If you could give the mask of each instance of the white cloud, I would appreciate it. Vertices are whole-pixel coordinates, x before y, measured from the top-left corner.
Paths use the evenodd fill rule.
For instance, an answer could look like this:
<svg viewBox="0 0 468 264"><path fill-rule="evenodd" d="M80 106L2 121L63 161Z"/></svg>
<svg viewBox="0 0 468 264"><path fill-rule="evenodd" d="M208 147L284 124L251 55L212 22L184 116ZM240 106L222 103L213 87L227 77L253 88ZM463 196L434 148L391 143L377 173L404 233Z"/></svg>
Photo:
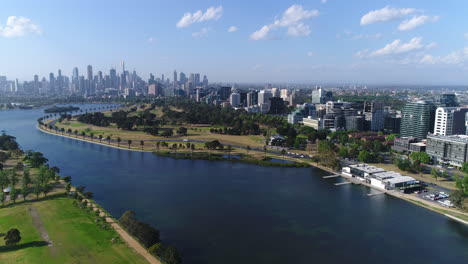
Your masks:
<svg viewBox="0 0 468 264"><path fill-rule="evenodd" d="M413 37L409 42L405 43L404 43L399 39L397 39L390 43L386 45L386 46L371 53L370 56L381 56L397 54L405 53L413 51L422 49L425 47L422 43L422 38L420 37Z"/></svg>
<svg viewBox="0 0 468 264"><path fill-rule="evenodd" d="M222 6L218 6L220 7L209 7L204 13L200 10L197 11L193 13L188 12L184 14L182 18L178 21L176 25L178 28L182 28L190 26L191 24L212 20L218 20L222 15L223 10Z"/></svg>
<svg viewBox="0 0 468 264"><path fill-rule="evenodd" d="M324 4L328 2L328 0L321 0L321 3Z"/></svg>
<svg viewBox="0 0 468 264"><path fill-rule="evenodd" d="M7 18L6 26L2 27L0 25L0 36L7 37L5 38L20 37L29 34L29 33L34 34L41 34L42 32L41 27L36 24L32 23L32 22L29 18L23 17L11 16Z"/></svg>
<svg viewBox="0 0 468 264"><path fill-rule="evenodd" d="M263 40L268 39L268 35L271 30L278 28L287 28L287 34L291 36L305 36L310 35L311 31L309 26L303 23L303 21L319 15L319 10L308 10L304 9L301 5L292 5L285 11L280 19L276 19L272 24L265 25L258 30L254 32L250 35L250 39L255 40Z"/></svg>
<svg viewBox="0 0 468 264"><path fill-rule="evenodd" d="M235 26L231 26L228 28L228 32L230 32L230 33L238 31L238 28Z"/></svg>
<svg viewBox="0 0 468 264"><path fill-rule="evenodd" d="M412 8L394 8L389 6L385 6L384 8L378 10L374 10L369 12L363 16L362 16L360 24L362 25L366 25L373 24L379 22L384 22L394 20L408 15L413 13L417 11L416 9Z"/></svg>
<svg viewBox="0 0 468 264"><path fill-rule="evenodd" d="M417 27L425 24L429 22L435 22L439 20L439 17L437 16L429 17L431 16L422 15L420 16L415 16L410 19L407 19L402 22L401 23L398 28L400 31L404 31L411 30Z"/></svg>
<svg viewBox="0 0 468 264"><path fill-rule="evenodd" d="M263 65L259 64L255 64L257 65L252 66L252 70L256 71L261 69L262 67L263 69Z"/></svg>
<svg viewBox="0 0 468 264"><path fill-rule="evenodd" d="M151 44L155 42L156 40L156 38L154 37L149 37L147 40L147 42Z"/></svg>
<svg viewBox="0 0 468 264"><path fill-rule="evenodd" d="M366 50L359 51L353 54L354 57L361 58L367 57L369 53L369 50L368 49L364 49Z"/></svg>
<svg viewBox="0 0 468 264"><path fill-rule="evenodd" d="M209 28L202 28L201 30L197 32L193 32L192 35L192 37L196 38L200 38L206 35L210 30Z"/></svg>
<svg viewBox="0 0 468 264"><path fill-rule="evenodd" d="M424 55L422 59L420 61L421 64L431 64L433 65L438 64L442 64L457 65L462 64L468 61L468 47L466 47L462 50L460 50L452 52L444 56L435 56L428 54Z"/></svg>
<svg viewBox="0 0 468 264"><path fill-rule="evenodd" d="M311 57L315 55L315 53L310 51L307 53L307 56Z"/></svg>

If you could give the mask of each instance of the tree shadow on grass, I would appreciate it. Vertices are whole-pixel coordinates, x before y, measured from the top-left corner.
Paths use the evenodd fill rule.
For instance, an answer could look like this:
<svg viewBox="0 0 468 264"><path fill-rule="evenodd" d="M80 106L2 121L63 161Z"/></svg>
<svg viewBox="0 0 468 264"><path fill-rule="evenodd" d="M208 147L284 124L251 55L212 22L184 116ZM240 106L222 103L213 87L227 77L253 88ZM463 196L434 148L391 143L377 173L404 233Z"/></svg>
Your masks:
<svg viewBox="0 0 468 264"><path fill-rule="evenodd" d="M31 247L41 247L49 245L49 243L45 241L31 241L33 242L29 242L12 246L0 246L0 253L8 252L13 251L19 250Z"/></svg>

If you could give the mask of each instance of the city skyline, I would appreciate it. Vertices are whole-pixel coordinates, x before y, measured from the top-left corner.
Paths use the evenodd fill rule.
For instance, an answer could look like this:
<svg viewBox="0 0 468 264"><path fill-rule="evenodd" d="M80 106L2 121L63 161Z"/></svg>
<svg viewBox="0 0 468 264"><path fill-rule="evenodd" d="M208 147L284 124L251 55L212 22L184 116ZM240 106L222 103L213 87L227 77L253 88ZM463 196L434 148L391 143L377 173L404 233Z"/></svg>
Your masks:
<svg viewBox="0 0 468 264"><path fill-rule="evenodd" d="M119 67L120 61L126 61L130 71L135 68L145 80L150 74L172 76L173 69L186 72L203 72L210 76L214 82L260 83L271 82L286 82L295 83L318 82L378 84L466 84L468 80L466 72L468 29L462 27L464 17L454 10L463 10L468 4L461 2L440 6L437 2L417 1L409 3L402 1L383 1L348 3L335 0L325 1L283 1L276 3L259 2L246 4L233 1L197 1L181 5L169 2L139 1L135 4L122 7L118 3L106 1L98 3L84 1L77 5L52 0L39 3L27 0L4 3L0 12L0 54L8 63L0 65L0 75L6 75L11 79L30 80L35 74L46 76L60 68L64 75L71 75L72 68L79 67L83 73L88 64L107 73L111 67ZM54 10L54 16L50 16L50 10Z"/></svg>

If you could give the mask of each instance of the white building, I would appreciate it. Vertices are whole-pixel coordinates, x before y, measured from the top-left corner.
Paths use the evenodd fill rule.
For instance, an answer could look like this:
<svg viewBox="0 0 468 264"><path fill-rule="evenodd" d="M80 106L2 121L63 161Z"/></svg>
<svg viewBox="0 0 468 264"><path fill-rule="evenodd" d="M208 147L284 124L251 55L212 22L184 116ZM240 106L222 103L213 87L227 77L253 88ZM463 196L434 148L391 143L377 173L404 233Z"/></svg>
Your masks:
<svg viewBox="0 0 468 264"><path fill-rule="evenodd" d="M284 101L288 101L289 100L290 92L288 89L281 89L280 92L280 96Z"/></svg>
<svg viewBox="0 0 468 264"><path fill-rule="evenodd" d="M271 92L266 90L261 90L258 94L258 105L266 104L270 105L270 98L274 97L273 96Z"/></svg>
<svg viewBox="0 0 468 264"><path fill-rule="evenodd" d="M466 127L464 123L466 114L468 113L468 108L458 107L439 107L436 109L436 113L434 125L434 134L437 135L447 136L466 133Z"/></svg>

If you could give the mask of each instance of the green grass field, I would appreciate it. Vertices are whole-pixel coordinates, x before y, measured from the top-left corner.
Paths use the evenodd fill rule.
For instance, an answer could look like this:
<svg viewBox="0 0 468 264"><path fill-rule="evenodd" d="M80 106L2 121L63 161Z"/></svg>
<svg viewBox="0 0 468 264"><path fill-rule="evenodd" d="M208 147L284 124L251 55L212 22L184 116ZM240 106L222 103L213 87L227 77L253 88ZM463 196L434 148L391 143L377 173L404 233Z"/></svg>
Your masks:
<svg viewBox="0 0 468 264"><path fill-rule="evenodd" d="M0 263L108 263L147 263L144 259L121 242L112 242L111 239L115 237L120 238L113 229L103 229L99 224L95 223L96 216L74 205L72 199L61 196L50 199L33 202L27 202L0 209L0 233L6 233L11 227L20 229L22 239L20 243L14 247L5 247L3 241L0 242ZM42 237L44 233L38 230L37 218L32 216L31 209L35 210L43 228L52 242L52 246L47 246Z"/></svg>

